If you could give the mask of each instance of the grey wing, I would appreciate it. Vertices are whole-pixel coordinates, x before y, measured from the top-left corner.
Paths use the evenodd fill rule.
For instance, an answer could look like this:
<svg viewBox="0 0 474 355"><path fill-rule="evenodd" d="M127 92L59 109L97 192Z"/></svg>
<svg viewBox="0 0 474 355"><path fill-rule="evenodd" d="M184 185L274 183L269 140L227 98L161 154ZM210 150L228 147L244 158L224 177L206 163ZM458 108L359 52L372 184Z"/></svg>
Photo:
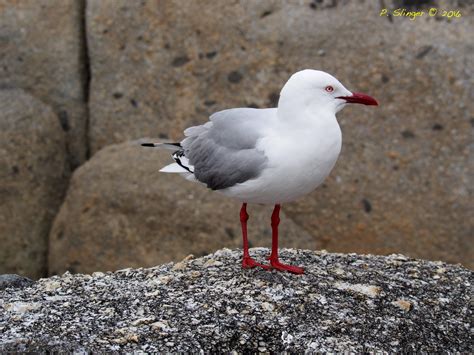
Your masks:
<svg viewBox="0 0 474 355"><path fill-rule="evenodd" d="M181 143L184 150L184 154L194 168L193 172L197 180L201 181L214 190L224 189L259 176L264 168L267 161L266 155L255 147L261 135L262 128L266 120L273 112L267 109L254 109L238 108L219 112L212 115L209 122L203 125L189 128L185 131L186 137Z"/></svg>

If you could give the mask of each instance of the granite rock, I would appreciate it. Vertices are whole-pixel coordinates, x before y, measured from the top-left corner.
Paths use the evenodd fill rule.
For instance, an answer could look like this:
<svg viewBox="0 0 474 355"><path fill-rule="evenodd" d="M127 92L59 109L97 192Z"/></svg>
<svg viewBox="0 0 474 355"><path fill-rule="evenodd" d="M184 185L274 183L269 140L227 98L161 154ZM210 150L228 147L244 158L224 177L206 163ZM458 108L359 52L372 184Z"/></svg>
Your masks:
<svg viewBox="0 0 474 355"><path fill-rule="evenodd" d="M0 0L0 88L21 88L52 107L67 138L66 142L70 167L74 168L85 160L87 147L86 136L87 115L86 114L87 68L83 27L84 0Z"/></svg>
<svg viewBox="0 0 474 355"><path fill-rule="evenodd" d="M3 290L7 288L23 288L29 286L31 286L34 282L34 281L26 277L14 274L4 274L0 275L0 290Z"/></svg>
<svg viewBox="0 0 474 355"><path fill-rule="evenodd" d="M288 214L313 237L316 243L334 251L353 251L385 254L399 251L414 256L440 259L472 266L472 219L469 214L472 191L469 185L469 149L472 133L473 91L473 47L469 45L473 27L472 6L456 1L424 1L421 7L459 8L463 17L452 19L425 16L414 21L405 17L379 16L381 6L413 8L408 1L305 1L301 2L263 1L138 2L89 0L87 4L87 34L91 60L90 141L92 153L111 143L146 136L157 136L173 140L182 139L182 130L189 125L205 122L211 113L226 108L243 106L268 107L276 105L279 91L292 72L305 68L317 68L332 73L351 90L366 92L379 99L380 108L348 107L339 116L343 134L343 150L337 166L327 182L317 192L287 207Z"/></svg>
<svg viewBox="0 0 474 355"><path fill-rule="evenodd" d="M35 278L46 275L47 267L47 246L48 234L54 217L58 210L65 192L68 178L68 169L64 133L61 128L57 117L51 108L22 90L0 90L0 242L0 273L13 273Z"/></svg>
<svg viewBox="0 0 474 355"><path fill-rule="evenodd" d="M469 305L474 272L455 265L411 259L401 255L379 256L329 253L290 249L281 250L281 260L307 267L304 276L257 269L241 270L239 250L222 249L213 254L198 259L188 258L182 261L185 267L177 269L173 263L146 269L125 269L114 272L55 276L40 280L28 288L0 290L0 351L5 352L157 352L284 352L294 353L315 352L454 353L468 353L472 349L469 331L472 311ZM250 250L261 262L270 251L261 247Z"/></svg>
<svg viewBox="0 0 474 355"><path fill-rule="evenodd" d="M189 254L201 256L223 247L236 247L242 244L239 217L240 204L217 193L212 193L202 185L187 181L178 175L157 172L161 167L172 161L169 151L159 150L141 147L138 142L128 142L123 144L107 146L74 172L64 203L54 223L50 236L49 273L105 271L126 267L150 266L159 263L179 260ZM249 219L249 242L255 246L271 246L270 216L272 211L271 207L257 206L248 207ZM297 226L282 214L281 233L281 245L302 247L315 249L319 247L307 232Z"/></svg>

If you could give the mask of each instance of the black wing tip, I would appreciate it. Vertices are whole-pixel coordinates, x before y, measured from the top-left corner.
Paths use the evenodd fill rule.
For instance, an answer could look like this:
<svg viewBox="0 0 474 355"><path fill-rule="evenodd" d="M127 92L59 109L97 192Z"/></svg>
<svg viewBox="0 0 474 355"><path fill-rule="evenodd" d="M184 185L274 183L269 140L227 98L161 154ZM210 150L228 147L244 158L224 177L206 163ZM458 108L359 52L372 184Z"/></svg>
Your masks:
<svg viewBox="0 0 474 355"><path fill-rule="evenodd" d="M155 144L153 143L142 143L141 146L148 147L155 147Z"/></svg>

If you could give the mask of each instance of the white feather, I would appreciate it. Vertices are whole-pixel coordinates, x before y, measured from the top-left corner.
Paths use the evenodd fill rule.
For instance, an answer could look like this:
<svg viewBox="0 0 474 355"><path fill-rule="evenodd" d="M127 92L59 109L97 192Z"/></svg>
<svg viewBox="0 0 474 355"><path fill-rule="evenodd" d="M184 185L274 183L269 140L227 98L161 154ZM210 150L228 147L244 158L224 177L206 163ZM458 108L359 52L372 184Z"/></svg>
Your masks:
<svg viewBox="0 0 474 355"><path fill-rule="evenodd" d="M166 166L159 170L160 172L169 173L189 173L188 171L176 163L173 163Z"/></svg>
<svg viewBox="0 0 474 355"><path fill-rule="evenodd" d="M179 158L181 163L181 165L190 169L192 173L193 171L194 173L194 166L189 163L189 159L188 158L184 156L180 156Z"/></svg>

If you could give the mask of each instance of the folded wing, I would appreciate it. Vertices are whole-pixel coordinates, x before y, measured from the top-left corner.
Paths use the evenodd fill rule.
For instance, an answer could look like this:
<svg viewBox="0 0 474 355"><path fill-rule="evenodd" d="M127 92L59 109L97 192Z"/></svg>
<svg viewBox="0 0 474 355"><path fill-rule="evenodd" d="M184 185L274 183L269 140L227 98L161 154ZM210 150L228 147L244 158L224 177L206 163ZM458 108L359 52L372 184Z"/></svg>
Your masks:
<svg viewBox="0 0 474 355"><path fill-rule="evenodd" d="M185 132L186 137L181 143L184 155L187 159L196 179L214 190L224 189L259 176L266 165L267 159L264 153L257 149L257 143L261 136L262 131L269 122L275 113L273 109L262 109L238 108L217 112L210 117L210 121L203 125L188 128Z"/></svg>

